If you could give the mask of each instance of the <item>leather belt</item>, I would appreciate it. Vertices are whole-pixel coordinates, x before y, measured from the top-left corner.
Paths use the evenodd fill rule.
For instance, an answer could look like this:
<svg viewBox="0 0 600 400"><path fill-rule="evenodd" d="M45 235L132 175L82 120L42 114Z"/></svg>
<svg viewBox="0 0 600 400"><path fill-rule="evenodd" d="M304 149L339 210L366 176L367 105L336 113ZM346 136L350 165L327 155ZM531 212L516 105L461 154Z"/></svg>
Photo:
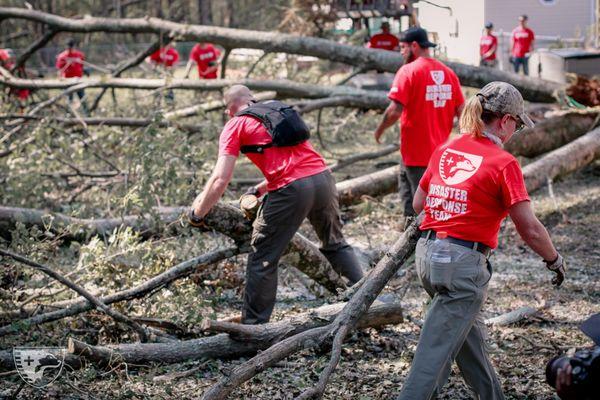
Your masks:
<svg viewBox="0 0 600 400"><path fill-rule="evenodd" d="M489 257L491 252L491 248L483 243L464 240L452 237L445 238L451 243L455 244L475 250L479 252L485 256L485 257ZM426 230L421 233L421 237L427 240L432 240L436 239L436 232L432 230Z"/></svg>

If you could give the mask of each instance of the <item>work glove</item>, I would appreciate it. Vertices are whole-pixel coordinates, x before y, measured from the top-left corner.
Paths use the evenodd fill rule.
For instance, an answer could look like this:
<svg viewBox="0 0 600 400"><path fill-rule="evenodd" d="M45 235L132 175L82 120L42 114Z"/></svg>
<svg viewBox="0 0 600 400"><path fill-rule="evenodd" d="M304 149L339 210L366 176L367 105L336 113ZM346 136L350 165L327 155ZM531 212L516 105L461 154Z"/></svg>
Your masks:
<svg viewBox="0 0 600 400"><path fill-rule="evenodd" d="M241 196L239 200L239 204L240 208L243 213L245 218L249 220L253 220L256 216L261 203L259 199L260 194L259 190L255 187L251 187Z"/></svg>
<svg viewBox="0 0 600 400"><path fill-rule="evenodd" d="M555 273L556 275L552 280L552 284L558 287L561 285L565 277L566 265L562 256L559 253L554 261L548 261L544 260L547 268Z"/></svg>
<svg viewBox="0 0 600 400"><path fill-rule="evenodd" d="M190 208L187 215L188 219L188 223L192 226L199 228L205 228L206 226L205 221L204 223L204 218L199 217L194 214L194 208Z"/></svg>

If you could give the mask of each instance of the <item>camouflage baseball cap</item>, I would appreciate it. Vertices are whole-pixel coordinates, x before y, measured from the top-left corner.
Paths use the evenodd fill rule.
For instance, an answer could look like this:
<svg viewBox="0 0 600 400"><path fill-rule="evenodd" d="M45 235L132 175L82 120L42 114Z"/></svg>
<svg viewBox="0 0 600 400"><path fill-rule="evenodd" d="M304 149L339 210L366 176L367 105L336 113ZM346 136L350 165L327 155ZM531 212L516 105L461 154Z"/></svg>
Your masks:
<svg viewBox="0 0 600 400"><path fill-rule="evenodd" d="M526 114L522 95L514 86L506 82L494 81L483 87L476 95L482 99L482 105L485 110L502 114L508 114L520 120L526 127L533 128L535 125L528 115Z"/></svg>

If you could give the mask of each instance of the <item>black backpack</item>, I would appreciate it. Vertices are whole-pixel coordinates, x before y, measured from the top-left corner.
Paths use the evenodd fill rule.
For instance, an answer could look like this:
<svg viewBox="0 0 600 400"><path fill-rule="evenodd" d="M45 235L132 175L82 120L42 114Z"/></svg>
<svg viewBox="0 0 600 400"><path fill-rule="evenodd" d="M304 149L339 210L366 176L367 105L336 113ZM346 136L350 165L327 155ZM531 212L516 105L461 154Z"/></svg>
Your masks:
<svg viewBox="0 0 600 400"><path fill-rule="evenodd" d="M309 139L310 135L309 129L298 113L293 107L276 100L269 100L264 102L254 103L245 109L235 114L237 116L241 116L245 115L254 117L260 120L266 128L272 139L271 143L259 145L246 145L241 147L240 151L243 153L263 153L265 148L275 147L293 146L301 143Z"/></svg>

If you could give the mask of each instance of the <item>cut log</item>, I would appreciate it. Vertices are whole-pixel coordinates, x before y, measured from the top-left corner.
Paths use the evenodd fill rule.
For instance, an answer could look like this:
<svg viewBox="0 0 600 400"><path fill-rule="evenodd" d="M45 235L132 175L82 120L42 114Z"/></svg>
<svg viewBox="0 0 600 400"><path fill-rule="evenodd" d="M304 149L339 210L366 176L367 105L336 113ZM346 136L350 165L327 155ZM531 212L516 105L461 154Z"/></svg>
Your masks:
<svg viewBox="0 0 600 400"><path fill-rule="evenodd" d="M383 288L413 252L419 236L418 221L413 221L369 274L360 287L343 309L331 323L323 327L314 328L289 337L277 343L238 367L204 393L202 400L225 399L231 392L242 383L288 356L302 349L320 347L329 344L333 341L332 362L323 370L318 389L307 396L320 397L323 391L328 378L337 364L341 353L341 346L347 334L357 326L357 322L362 318Z"/></svg>
<svg viewBox="0 0 600 400"><path fill-rule="evenodd" d="M596 128L572 142L553 151L545 155L536 161L526 165L523 169L523 173L528 192L532 192L542 187L550 180L554 180L574 172L589 164L596 159L600 157L600 128Z"/></svg>
<svg viewBox="0 0 600 400"><path fill-rule="evenodd" d="M245 335L236 334L236 340L226 333L203 338L167 343L125 344L110 346L92 346L70 338L67 346L69 354L75 356L80 356L93 363L104 367L118 364L122 362L138 366L153 363L173 363L210 358L228 359L251 355L291 335L295 335L310 329L326 325L341 311L345 304L341 303L318 308L286 320L256 326L239 325L238 329ZM385 304L375 304L360 320L358 328L373 327L375 328L389 324L396 324L402 322L402 308L399 303ZM3 369L14 369L13 364L8 360L1 360Z"/></svg>
<svg viewBox="0 0 600 400"><path fill-rule="evenodd" d="M236 248L221 249L189 260L179 264L143 283L135 287L102 297L98 300L107 305L122 301L130 300L142 297L148 294L161 289L176 280L187 276L201 268L238 254L240 250ZM55 321L67 317L79 314L90 310L95 307L87 301L80 301L71 305L66 308L27 318L6 326L0 327L0 336L11 334L18 333L20 328Z"/></svg>
<svg viewBox="0 0 600 400"><path fill-rule="evenodd" d="M484 320L486 325L495 326L504 326L512 324L533 316L540 312L543 307L544 306L536 308L528 306L525 306L501 315Z"/></svg>
<svg viewBox="0 0 600 400"><path fill-rule="evenodd" d="M581 111L571 111L563 112L550 118L538 122L534 128L528 128L513 137L510 141L505 144L504 148L512 154L516 156L521 156L532 158L548 152L567 144L593 129L593 125L597 118L600 110L596 109Z"/></svg>
<svg viewBox="0 0 600 400"><path fill-rule="evenodd" d="M376 172L340 182L337 185L340 204L347 206L361 201L362 196L367 195L373 197L381 196L398 191L398 178L400 166L394 166Z"/></svg>
<svg viewBox="0 0 600 400"><path fill-rule="evenodd" d="M45 24L51 29L59 31L88 33L95 32L120 33L142 33L167 34L185 41L197 41L214 43L229 49L242 48L261 49L270 52L279 52L311 56L355 66L368 70L376 70L395 72L403 62L400 53L384 51L337 43L326 39L290 35L279 32L265 32L177 23L150 17L117 19L109 18L99 18L87 16L81 19L67 18L39 11L20 8L0 7L0 19L4 18L25 19ZM541 102L554 102L553 92L564 87L559 84L489 68L483 68L447 61L447 65L455 71L464 86L482 87L491 81L503 81L511 83L518 88L527 100Z"/></svg>

